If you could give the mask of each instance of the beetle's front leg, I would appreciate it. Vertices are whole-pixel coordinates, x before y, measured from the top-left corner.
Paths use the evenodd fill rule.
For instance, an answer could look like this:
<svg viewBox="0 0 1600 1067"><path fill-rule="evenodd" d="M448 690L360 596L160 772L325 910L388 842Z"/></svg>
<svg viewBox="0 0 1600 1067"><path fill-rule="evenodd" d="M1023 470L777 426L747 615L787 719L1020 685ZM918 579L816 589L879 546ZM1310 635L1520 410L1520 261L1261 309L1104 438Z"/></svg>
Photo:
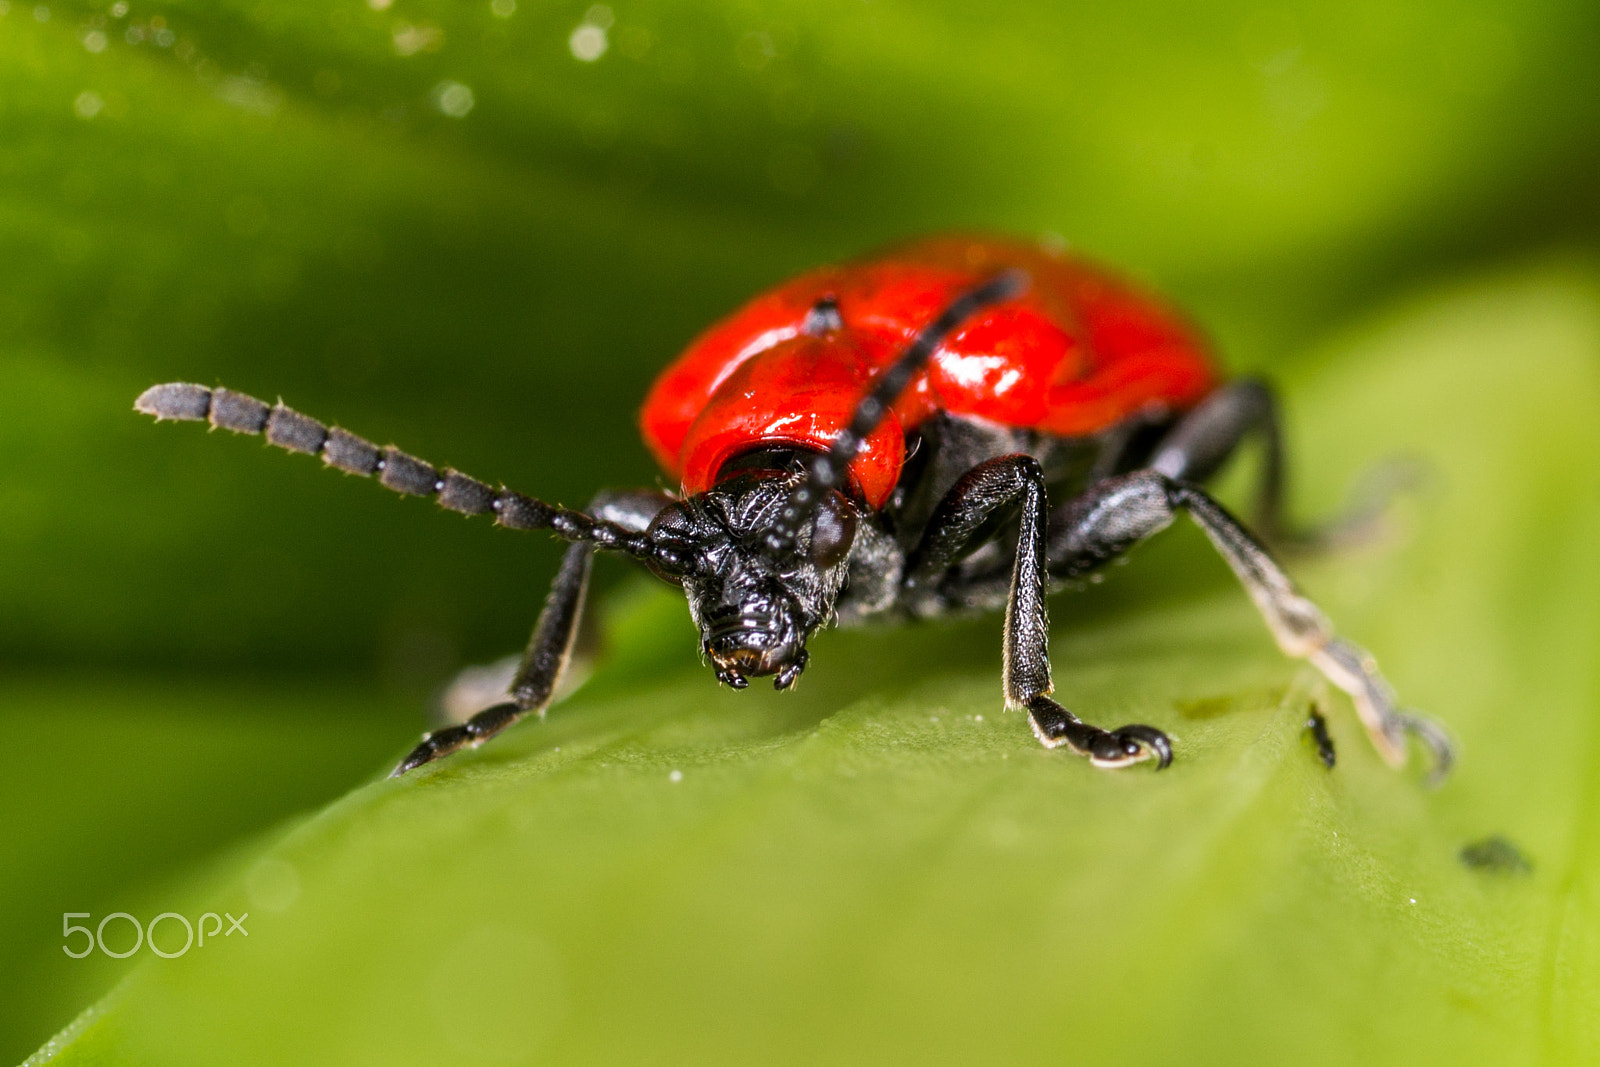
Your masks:
<svg viewBox="0 0 1600 1067"><path fill-rule="evenodd" d="M429 732L390 775L399 776L465 747L478 745L530 713L542 714L553 696L570 659L582 616L594 553L593 544L581 541L568 546L510 690L511 700L499 703L475 714L462 723ZM596 518L642 532L657 512L671 501L665 495L651 491L600 494L588 509Z"/></svg>
<svg viewBox="0 0 1600 1067"><path fill-rule="evenodd" d="M530 712L541 713L552 695L568 660L584 605L593 556L593 547L581 543L568 546L511 690L512 699L478 712L462 723L429 732L393 771L390 777L397 777L468 746L480 744Z"/></svg>
<svg viewBox="0 0 1600 1067"><path fill-rule="evenodd" d="M1006 610L1004 648L1004 690L1007 707L1027 710L1036 736L1048 748L1067 746L1102 767L1119 767L1152 759L1162 768L1171 762L1171 745L1164 733L1144 725L1129 725L1110 732L1083 722L1049 697L1052 687L1048 645L1049 627L1045 598L1048 503L1042 468L1032 456L1016 454L985 461L965 474L938 505L908 564L906 583L909 598L915 603L919 586L929 586L978 545L999 520L1019 511L1019 537Z"/></svg>

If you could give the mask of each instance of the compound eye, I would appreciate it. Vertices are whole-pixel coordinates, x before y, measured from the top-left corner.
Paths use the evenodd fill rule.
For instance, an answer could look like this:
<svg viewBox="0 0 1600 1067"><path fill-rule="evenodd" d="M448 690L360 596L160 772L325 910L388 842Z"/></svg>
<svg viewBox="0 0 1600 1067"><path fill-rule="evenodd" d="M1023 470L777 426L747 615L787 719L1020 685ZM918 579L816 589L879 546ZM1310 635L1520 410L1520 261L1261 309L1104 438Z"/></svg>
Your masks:
<svg viewBox="0 0 1600 1067"><path fill-rule="evenodd" d="M671 566L659 560L646 560L647 565L659 578L675 583L681 581L683 574L693 569L693 563L699 557L703 543L694 520L682 503L672 503L660 510L647 528L647 535L658 548L666 550L684 562L684 566Z"/></svg>
<svg viewBox="0 0 1600 1067"><path fill-rule="evenodd" d="M853 545L858 521L855 506L837 490L831 490L820 502L810 544L809 557L814 564L823 569L832 568L844 560Z"/></svg>
<svg viewBox="0 0 1600 1067"><path fill-rule="evenodd" d="M692 528L693 523L682 503L675 502L667 505L657 512L649 524L648 531L653 535L657 534L686 532Z"/></svg>

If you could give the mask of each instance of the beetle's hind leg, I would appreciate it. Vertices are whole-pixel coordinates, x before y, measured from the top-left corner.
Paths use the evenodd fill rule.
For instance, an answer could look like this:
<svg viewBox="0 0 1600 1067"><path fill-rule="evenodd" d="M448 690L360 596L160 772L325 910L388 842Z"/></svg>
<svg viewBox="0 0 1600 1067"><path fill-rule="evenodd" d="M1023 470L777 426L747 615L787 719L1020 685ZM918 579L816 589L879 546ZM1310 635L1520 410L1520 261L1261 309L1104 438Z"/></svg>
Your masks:
<svg viewBox="0 0 1600 1067"><path fill-rule="evenodd" d="M579 634L595 547L583 541L568 546L529 643L509 688L510 698L471 715L466 721L429 732L390 775L395 778L465 747L479 745L529 713L542 714L555 695L567 669ZM670 502L664 495L647 490L629 493L603 494L592 503L589 512L598 518L641 532L660 509Z"/></svg>
<svg viewBox="0 0 1600 1067"><path fill-rule="evenodd" d="M1048 507L1044 475L1039 463L1030 455L1014 454L981 462L960 479L939 504L908 563L904 588L908 606L915 613L920 602L932 611L960 590L939 588L940 581L968 553L980 545L999 520L1017 514L1019 534L1005 616L1004 659L1004 690L1007 707L1027 710L1036 736L1047 748L1068 747L1102 767L1119 767L1154 759L1159 767L1168 766L1172 757L1170 741L1158 729L1136 724L1109 731L1083 722L1049 697L1052 687L1048 645L1049 627L1046 604Z"/></svg>
<svg viewBox="0 0 1600 1067"><path fill-rule="evenodd" d="M1170 479L1158 471L1143 470L1103 480L1059 510L1048 553L1054 573L1066 577L1086 573L1123 554L1135 543L1169 525L1180 508L1190 514L1241 581L1285 655L1306 659L1350 696L1375 748L1393 766L1405 763L1407 736L1418 738L1433 756L1435 781L1445 775L1454 761L1449 738L1436 723L1398 708L1394 693L1368 652L1336 635L1324 614L1300 592L1264 547L1227 511L1199 487Z"/></svg>
<svg viewBox="0 0 1600 1067"><path fill-rule="evenodd" d="M1380 463L1361 480L1341 514L1312 526L1299 526L1287 520L1285 499L1286 465L1278 401L1271 385L1256 379L1240 379L1218 389L1179 420L1156 446L1146 466L1176 481L1203 483L1213 477L1251 434L1259 436L1263 447L1254 508L1254 527L1266 542L1281 550L1313 552L1365 542L1380 532L1382 520L1394 498L1421 485L1426 473L1419 462L1398 458Z"/></svg>

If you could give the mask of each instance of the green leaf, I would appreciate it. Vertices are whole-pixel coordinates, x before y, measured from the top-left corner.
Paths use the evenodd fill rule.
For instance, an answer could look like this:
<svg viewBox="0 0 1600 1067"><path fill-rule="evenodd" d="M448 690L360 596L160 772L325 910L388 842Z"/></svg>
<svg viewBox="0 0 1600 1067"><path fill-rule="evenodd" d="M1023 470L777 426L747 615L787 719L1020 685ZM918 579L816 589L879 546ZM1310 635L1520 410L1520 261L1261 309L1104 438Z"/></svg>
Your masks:
<svg viewBox="0 0 1600 1067"><path fill-rule="evenodd" d="M795 271L908 234L959 227L1056 234L1179 297L1234 369L1304 365L1313 341L1417 282L1551 241L1594 238L1599 8L1582 0L1477 0L1345 5L1218 0L1207 5L843 0L685 4L611 0L606 53L587 63L572 54L573 31L607 21L591 0L367 0L0 1L0 670L0 719L16 747L0 786L6 864L0 882L0 1059L22 1055L133 962L67 960L55 938L61 909L154 913L173 905L196 859L335 794L421 723L426 693L458 664L503 655L525 633L557 554L548 544L448 518L245 442L147 424L128 405L152 381L189 379L244 388L492 479L576 505L598 486L648 483L656 476L632 423L649 377L699 329L754 291ZM562 713L622 731L678 722L691 740L740 724L776 746L809 724L920 717L948 683L993 716L996 625L830 638L801 698L721 701L671 633L682 607L663 602L626 623L660 640L623 639L591 689ZM1513 455L1547 504L1488 526L1469 514L1454 565L1485 581L1554 560L1534 533L1568 528L1566 457L1589 456L1539 413L1509 424L1486 395L1475 432L1446 437L1413 410L1318 397L1329 381L1299 379L1295 430L1310 434L1296 499L1324 511L1399 425L1481 463ZM1510 724L1528 692L1559 718L1576 706L1560 669L1574 634L1507 576L1495 592L1434 607L1457 628L1461 677L1488 684ZM1236 693L1226 648L1198 652L1191 690L1163 667L1128 630L1105 679L1068 692L1083 710L1150 714L1188 734L1190 758L1211 728L1303 699L1280 675ZM1175 532L1108 584L1059 605L1061 678L1106 635L1183 605L1240 605L1200 539ZM1354 634L1374 645L1411 700L1440 709L1444 667L1397 663L1410 638L1386 620L1384 589L1427 565L1370 553L1305 573ZM1565 840L1569 776L1529 770L1530 756L1474 772L1505 775L1489 798L1531 793L1514 830L1539 862L1533 879L1557 877L1527 824ZM1552 977L1585 964L1584 903L1540 928ZM1574 985L1538 1010L1550 1050L1573 1036L1583 991ZM1142 794L1059 760L1039 764L1047 781ZM1233 621L1266 672L1282 669L1243 613ZM1100 967L1103 1000L1148 971ZM1007 719L1008 762L1040 758ZM635 711L607 706L664 686L676 694ZM1433 412L1440 384L1408 382L1417 410ZM1175 618L1150 633L1155 648L1192 625ZM1495 370L1497 382L1541 372L1521 361ZM1586 309L1588 297L1559 286L1549 300ZM1015 1015L1046 1015L1002 984ZM712 724L667 713L702 701ZM1532 588L1584 589L1566 571ZM1485 806L1469 822L1509 826ZM1544 738L1515 749L1551 758ZM1361 742L1336 720L1346 755Z"/></svg>
<svg viewBox="0 0 1600 1067"><path fill-rule="evenodd" d="M193 868L221 847L329 803L383 761L412 724L396 721L396 700L366 684L330 678L250 681L237 679L114 677L39 671L5 676L0 708L6 730L20 744L0 780L0 812L5 813L4 864L0 866L0 1016L1 1062L14 1063L124 976L135 962L99 955L75 960L62 953L62 914L88 910L98 917L121 910L150 918L166 909L175 880L193 878Z"/></svg>
<svg viewBox="0 0 1600 1067"><path fill-rule="evenodd" d="M400 781L377 780L171 900L171 910L250 912L249 931L173 960L150 959L60 1041L54 1063L778 1062L1586 1062L1600 1049L1595 1013L1600 860L1592 726L1600 562L1600 295L1592 273L1557 265L1418 299L1334 344L1294 382L1291 405L1307 500L1325 507L1374 456L1417 454L1436 470L1432 491L1403 505L1388 541L1298 569L1345 632L1373 648L1406 698L1450 724L1465 754L1457 775L1437 793L1381 765L1341 700L1305 668L1283 660L1195 531L1170 534L1102 587L1058 600L1054 655L1062 699L1099 722L1147 721L1173 734L1179 758L1166 773L1104 773L1036 746L1021 719L998 709L998 627L994 620L825 637L800 694L727 694L669 651L688 637L678 604L649 594L619 614L613 652L589 687L538 724ZM1462 846L1499 834L1532 860L1531 873L1466 866ZM1329 713L1340 763L1325 771L1302 734L1312 704ZM1185 596L1146 595L1145 577L1202 572Z"/></svg>

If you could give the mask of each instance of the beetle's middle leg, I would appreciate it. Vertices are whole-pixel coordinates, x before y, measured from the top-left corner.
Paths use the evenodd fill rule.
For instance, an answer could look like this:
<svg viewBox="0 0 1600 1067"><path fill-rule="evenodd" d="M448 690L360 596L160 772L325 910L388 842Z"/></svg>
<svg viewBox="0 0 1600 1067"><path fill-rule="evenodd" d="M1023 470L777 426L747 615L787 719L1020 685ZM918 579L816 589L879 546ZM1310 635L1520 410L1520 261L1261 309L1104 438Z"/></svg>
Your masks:
<svg viewBox="0 0 1600 1067"><path fill-rule="evenodd" d="M1053 573L1064 578L1084 574L1123 554L1137 542L1169 525L1179 509L1189 512L1243 584L1285 655L1308 660L1350 697L1376 749L1393 766L1405 763L1407 734L1418 738L1432 752L1435 779L1447 773L1453 759L1449 740L1437 723L1398 709L1394 693L1369 653L1335 634L1327 617L1299 590L1263 546L1241 524L1205 491L1190 483L1174 481L1158 471L1141 470L1103 480L1061 508L1054 517L1048 554Z"/></svg>
<svg viewBox="0 0 1600 1067"><path fill-rule="evenodd" d="M582 617L595 549L591 543L579 542L568 546L510 689L511 700L499 703L475 714L462 723L429 732L390 775L396 777L467 746L476 746L530 713L542 714L553 696L570 659ZM657 512L671 501L664 495L651 491L600 494L590 506L589 514L632 530L643 531Z"/></svg>
<svg viewBox="0 0 1600 1067"><path fill-rule="evenodd" d="M1053 689L1048 649L1049 627L1046 605L1048 505L1043 471L1037 460L1025 454L1011 454L980 463L965 474L939 503L909 561L903 586L912 611L922 596L937 604L942 595L936 584L962 557L980 545L1002 521L1016 515L1019 520L1019 535L1005 617L1003 685L1007 707L1027 709L1036 737L1049 748L1067 746L1102 767L1118 767L1154 758L1162 768L1171 761L1171 746L1164 733L1144 725L1129 725L1110 732L1082 721L1047 696Z"/></svg>

